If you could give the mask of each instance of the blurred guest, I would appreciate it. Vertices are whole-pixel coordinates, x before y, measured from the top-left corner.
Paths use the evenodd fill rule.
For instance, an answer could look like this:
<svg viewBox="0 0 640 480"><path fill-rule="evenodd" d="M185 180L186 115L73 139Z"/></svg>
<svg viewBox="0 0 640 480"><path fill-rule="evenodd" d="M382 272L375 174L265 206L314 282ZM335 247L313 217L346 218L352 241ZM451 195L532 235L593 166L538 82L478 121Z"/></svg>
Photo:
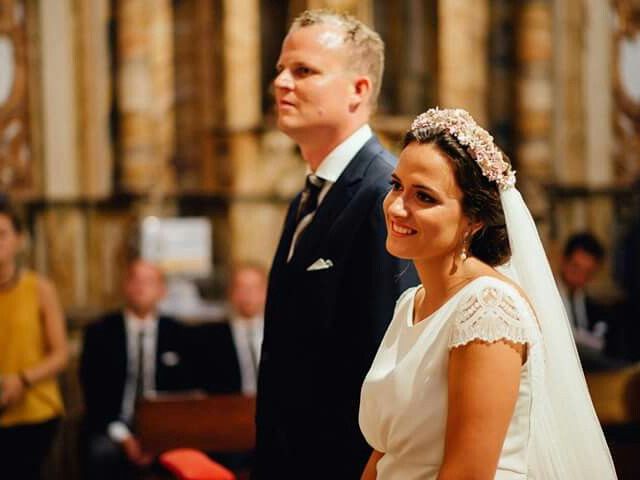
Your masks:
<svg viewBox="0 0 640 480"><path fill-rule="evenodd" d="M249 396L256 395L257 371L263 334L264 309L266 297L267 279L267 272L261 265L246 263L233 268L227 292L228 304L228 312L223 322L208 323L199 327L200 352L201 358L198 369L202 374L205 387L210 393L242 393Z"/></svg>
<svg viewBox="0 0 640 480"><path fill-rule="evenodd" d="M261 265L250 263L243 263L233 267L227 291L228 309L226 317L222 322L207 323L197 327L198 344L195 349L200 359L197 368L204 388L210 393L241 393L247 396L254 396L256 392L258 367L263 334L263 321L267 284L267 272ZM207 452L213 459L234 471L245 470L251 467L253 460L253 451L228 453Z"/></svg>
<svg viewBox="0 0 640 480"><path fill-rule="evenodd" d="M16 258L23 244L22 227L20 220L7 200L0 199L0 466L3 478L32 480L40 478L41 465L50 448L60 417L63 413L63 404L55 377L67 365L68 353L63 313L54 287L48 280L29 270L19 268Z"/></svg>
<svg viewBox="0 0 640 480"><path fill-rule="evenodd" d="M575 339L583 366L586 371L617 367L619 363L605 356L605 344L611 321L611 308L596 301L587 294L586 289L589 284L602 267L605 255L605 251L599 240L593 235L586 232L573 234L566 242L560 264L558 283L559 289L568 317L573 329Z"/></svg>
<svg viewBox="0 0 640 480"><path fill-rule="evenodd" d="M240 381L242 393L246 395L255 395L257 382L257 370L259 362L263 333L264 311L267 283L266 272L261 266L245 264L236 268L233 273L228 292L228 297L230 306L229 321L226 328L229 334L226 338L232 339L232 345L235 355L229 362L235 361L239 368Z"/></svg>
<svg viewBox="0 0 640 480"><path fill-rule="evenodd" d="M138 259L128 265L123 284L125 307L121 310L107 315L86 329L80 369L80 379L85 398L86 412L85 425L87 438L86 447L86 472L89 479L127 479L140 467L148 466L152 459L144 450L132 428L137 401L153 392L186 391L197 387L193 366L189 361L190 347L188 328L168 317L157 314L157 305L165 294L165 282L163 274L154 264Z"/></svg>
<svg viewBox="0 0 640 480"><path fill-rule="evenodd" d="M561 294L570 322L573 327L577 343L585 345L600 351L604 348L604 337L607 330L607 322L593 311L594 302L588 298L585 289L587 285L601 269L604 257L604 249L599 241L591 233L579 233L571 236L567 241L565 245L560 265L559 285Z"/></svg>

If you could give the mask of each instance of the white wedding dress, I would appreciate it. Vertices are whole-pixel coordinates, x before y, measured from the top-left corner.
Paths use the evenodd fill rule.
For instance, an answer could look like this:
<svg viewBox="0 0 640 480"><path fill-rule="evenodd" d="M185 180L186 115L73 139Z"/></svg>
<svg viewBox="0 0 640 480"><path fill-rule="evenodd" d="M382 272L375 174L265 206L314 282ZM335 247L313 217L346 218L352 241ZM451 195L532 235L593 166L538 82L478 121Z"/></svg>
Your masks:
<svg viewBox="0 0 640 480"><path fill-rule="evenodd" d="M436 480L441 464L444 451L448 389L447 382L449 350L478 339L490 342L502 339L527 344L527 360L521 368L519 393L515 409L502 449L495 478L499 480L519 480L528 478L528 463L532 426L532 406L536 399L536 379L543 367L540 356L541 335L535 318L529 304L512 285L493 277L483 276L468 283L428 318L413 325L414 298L419 286L408 290L398 300L393 318L362 387L359 421L361 430L369 444L384 455L377 465L377 479L382 480Z"/></svg>

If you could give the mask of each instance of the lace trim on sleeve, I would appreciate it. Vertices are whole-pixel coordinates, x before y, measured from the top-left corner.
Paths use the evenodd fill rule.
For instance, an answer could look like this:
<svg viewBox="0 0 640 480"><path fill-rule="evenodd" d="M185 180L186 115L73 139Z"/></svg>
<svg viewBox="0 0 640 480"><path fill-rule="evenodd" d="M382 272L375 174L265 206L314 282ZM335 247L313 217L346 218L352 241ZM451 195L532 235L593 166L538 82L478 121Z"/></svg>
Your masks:
<svg viewBox="0 0 640 480"><path fill-rule="evenodd" d="M487 286L464 299L458 306L454 315L454 323L449 344L449 350L476 340L480 340L490 343L500 340L506 340L512 342L533 345L536 339L535 328L531 322L527 322L523 317L529 314L517 305L512 296L493 286Z"/></svg>

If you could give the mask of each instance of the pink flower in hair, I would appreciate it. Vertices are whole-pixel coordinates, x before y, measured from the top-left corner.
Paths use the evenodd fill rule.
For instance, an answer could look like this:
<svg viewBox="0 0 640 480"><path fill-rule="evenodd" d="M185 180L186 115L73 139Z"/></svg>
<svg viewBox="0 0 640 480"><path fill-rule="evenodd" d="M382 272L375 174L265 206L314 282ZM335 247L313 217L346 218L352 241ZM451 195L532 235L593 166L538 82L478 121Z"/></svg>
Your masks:
<svg viewBox="0 0 640 480"><path fill-rule="evenodd" d="M515 172L503 158L502 152L495 145L493 137L476 123L469 113L461 109L440 109L436 107L428 110L415 118L410 129L419 140L423 136L420 131L426 129L449 133L456 138L459 143L464 146L479 166L484 176L497 184L503 190L514 186L516 182Z"/></svg>

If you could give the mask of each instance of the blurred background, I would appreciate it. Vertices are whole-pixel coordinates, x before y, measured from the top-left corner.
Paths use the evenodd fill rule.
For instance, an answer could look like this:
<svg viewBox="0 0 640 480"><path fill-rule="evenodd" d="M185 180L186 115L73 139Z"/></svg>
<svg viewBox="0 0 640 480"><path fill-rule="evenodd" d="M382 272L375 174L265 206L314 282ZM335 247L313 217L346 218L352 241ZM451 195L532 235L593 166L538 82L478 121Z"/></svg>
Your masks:
<svg viewBox="0 0 640 480"><path fill-rule="evenodd" d="M552 261L559 260L564 242L573 232L589 230L601 240L607 253L603 267L589 290L605 304L626 305L640 296L640 219L640 0L0 0L0 192L11 196L26 221L29 242L21 262L48 276L58 286L76 359L84 326L99 314L120 304L120 278L127 259L141 252L146 220L200 217L199 235L209 243L198 255L209 264L190 277L203 308L182 316L189 322L215 318L215 303L223 297L230 267L240 261L270 265L288 202L302 186L305 168L292 141L275 129L270 89L281 44L292 18L306 8L327 7L350 12L374 26L386 42L386 67L379 108L371 126L393 151L414 115L432 106L465 108L494 135L516 167L519 185L536 219ZM634 362L640 358L635 311L625 307L618 319L618 349L613 354ZM82 414L73 361L63 383L69 423ZM51 478L73 478L73 457L60 442Z"/></svg>

